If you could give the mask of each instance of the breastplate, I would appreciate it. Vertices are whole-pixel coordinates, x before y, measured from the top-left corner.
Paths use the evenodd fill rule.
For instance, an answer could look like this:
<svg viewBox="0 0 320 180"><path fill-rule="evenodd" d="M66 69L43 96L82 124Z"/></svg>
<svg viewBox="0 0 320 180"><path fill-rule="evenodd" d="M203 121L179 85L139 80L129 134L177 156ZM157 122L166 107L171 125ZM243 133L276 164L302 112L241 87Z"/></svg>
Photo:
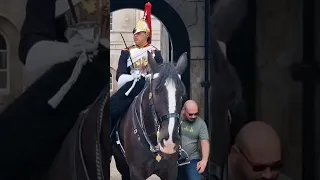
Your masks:
<svg viewBox="0 0 320 180"><path fill-rule="evenodd" d="M146 74L150 71L148 63L148 50L154 57L154 53L155 47L151 45L148 46L143 48L141 48L133 47L129 49L131 58L129 57L127 61L127 67L130 67L132 71L133 70L139 70L141 74ZM133 67L131 66L133 61ZM132 58L132 62L131 60Z"/></svg>

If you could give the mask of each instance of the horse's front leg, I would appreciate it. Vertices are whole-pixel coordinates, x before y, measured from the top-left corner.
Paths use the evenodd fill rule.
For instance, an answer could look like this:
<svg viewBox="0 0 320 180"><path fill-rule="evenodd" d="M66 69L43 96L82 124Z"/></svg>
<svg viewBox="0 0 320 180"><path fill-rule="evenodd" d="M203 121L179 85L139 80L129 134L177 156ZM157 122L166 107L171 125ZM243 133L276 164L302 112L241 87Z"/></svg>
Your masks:
<svg viewBox="0 0 320 180"><path fill-rule="evenodd" d="M120 149L118 148L120 147L115 147L118 145L114 145L113 148L113 156L115 161L116 167L118 171L121 175L122 176L122 180L131 180L130 177L130 172L129 167L124 156L123 155Z"/></svg>
<svg viewBox="0 0 320 180"><path fill-rule="evenodd" d="M130 169L130 180L146 180L145 176L144 178L143 176L140 172L139 174L139 171L136 171L131 168Z"/></svg>
<svg viewBox="0 0 320 180"><path fill-rule="evenodd" d="M169 170L160 174L156 174L159 176L161 180L176 180L178 176L178 166L170 166L172 167L167 169Z"/></svg>

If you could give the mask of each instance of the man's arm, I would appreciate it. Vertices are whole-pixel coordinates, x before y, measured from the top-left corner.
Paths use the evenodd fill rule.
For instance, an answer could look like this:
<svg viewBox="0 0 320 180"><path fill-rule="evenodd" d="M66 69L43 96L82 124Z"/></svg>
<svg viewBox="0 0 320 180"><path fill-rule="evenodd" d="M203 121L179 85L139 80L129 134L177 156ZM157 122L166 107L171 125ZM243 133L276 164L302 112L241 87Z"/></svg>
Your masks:
<svg viewBox="0 0 320 180"><path fill-rule="evenodd" d="M118 63L118 67L116 75L116 80L118 81L120 76L124 74L130 74L130 72L128 72L127 61L129 57L129 51L127 50L122 50L121 53Z"/></svg>
<svg viewBox="0 0 320 180"><path fill-rule="evenodd" d="M203 120L202 123L203 121L201 128L200 127L200 132L199 136L201 148L202 154L202 160L206 161L207 163L208 161L210 151L210 147L209 138L208 129L206 124Z"/></svg>

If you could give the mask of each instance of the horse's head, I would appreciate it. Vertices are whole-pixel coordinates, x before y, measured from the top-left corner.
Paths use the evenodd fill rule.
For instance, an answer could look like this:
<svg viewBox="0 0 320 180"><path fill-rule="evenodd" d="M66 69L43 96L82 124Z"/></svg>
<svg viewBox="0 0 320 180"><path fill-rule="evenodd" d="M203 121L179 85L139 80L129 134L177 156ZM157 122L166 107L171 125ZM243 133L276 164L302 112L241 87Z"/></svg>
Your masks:
<svg viewBox="0 0 320 180"><path fill-rule="evenodd" d="M157 138L157 142L159 146L161 152L168 154L174 154L177 150L180 144L180 136L179 132L180 126L180 113L182 106L182 98L185 93L185 87L181 79L181 75L184 71L187 66L187 53L183 53L180 57L175 67L172 63L164 63L159 66L150 53L149 52L148 60L150 68L153 73L153 77L151 81L150 88L149 100L151 104L151 110L153 114L153 118L156 119L156 125L158 129Z"/></svg>

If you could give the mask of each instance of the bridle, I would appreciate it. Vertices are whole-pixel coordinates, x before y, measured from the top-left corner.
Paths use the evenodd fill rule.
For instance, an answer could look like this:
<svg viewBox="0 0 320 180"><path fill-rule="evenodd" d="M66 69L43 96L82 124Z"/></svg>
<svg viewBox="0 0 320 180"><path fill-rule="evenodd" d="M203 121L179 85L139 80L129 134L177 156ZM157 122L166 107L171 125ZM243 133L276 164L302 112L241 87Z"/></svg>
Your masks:
<svg viewBox="0 0 320 180"><path fill-rule="evenodd" d="M180 126L179 119L180 121L180 114L176 113L171 113L164 115L160 117L159 116L155 109L154 101L153 97L152 88L152 79L154 78L154 74L152 74L150 78L150 84L149 101L149 106L151 110L155 125L155 126L157 130L157 140L158 142L160 127L162 122L170 119L171 118L175 118L175 119L177 122L178 126Z"/></svg>
<svg viewBox="0 0 320 180"><path fill-rule="evenodd" d="M171 113L164 115L160 117L159 116L155 109L155 107L152 90L152 80L158 78L159 74L155 73L156 74L151 74L150 76L146 76L146 78L149 78L149 91L150 89L148 100L149 98L149 107L151 111L156 131L157 139L157 143L159 143L160 129L161 123L174 117L177 122L178 126L180 126L179 119L180 121L180 114L176 113ZM138 120L138 123L143 133L145 140L147 141L151 151L154 153L158 152L147 134L147 132L144 125L144 122L142 110L142 100L148 86L146 86L142 91L140 95L140 108L139 112L140 116L138 116L137 109L134 112ZM135 121L133 122L134 130L134 134L137 134L137 127ZM134 101L135 104L137 100L138 95ZM140 141L140 137L138 133L137 137L138 136L139 141Z"/></svg>

